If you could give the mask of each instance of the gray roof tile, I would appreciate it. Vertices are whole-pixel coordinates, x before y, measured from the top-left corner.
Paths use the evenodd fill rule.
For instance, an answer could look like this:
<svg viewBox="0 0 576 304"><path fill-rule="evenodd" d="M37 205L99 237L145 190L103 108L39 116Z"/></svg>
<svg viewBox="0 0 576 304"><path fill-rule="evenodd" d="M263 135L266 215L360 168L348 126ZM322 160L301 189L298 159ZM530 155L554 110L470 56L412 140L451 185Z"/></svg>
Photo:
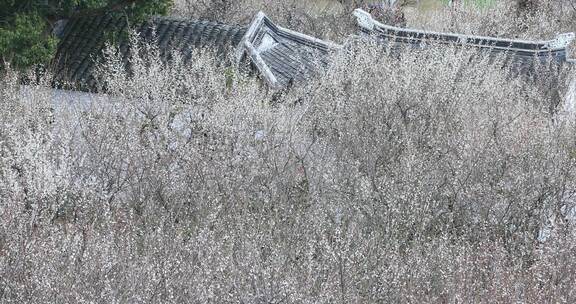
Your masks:
<svg viewBox="0 0 576 304"><path fill-rule="evenodd" d="M54 65L54 84L59 87L72 87L76 89L91 91L97 91L101 89L102 84L96 77L96 65L108 40L113 36L117 35L120 52L127 58L129 49L128 40L121 36L123 31L128 25L125 18L111 15L101 15L103 16L88 17L73 19L68 22L59 45ZM167 59L174 50L182 53L185 60L190 60L194 49L205 48L223 54L238 45L247 28L239 26L226 25L221 23L204 21L193 21L182 19L163 17L153 17L135 29L143 41L156 42L162 59Z"/></svg>
<svg viewBox="0 0 576 304"><path fill-rule="evenodd" d="M264 13L259 12L248 28L207 21L192 21L181 19L158 17L151 18L136 29L143 41L156 43L162 60L168 60L174 51L181 52L185 61L191 60L194 49L208 48L222 55L231 49L236 47L236 59L238 65L245 60L250 62L272 88L278 89L287 87L293 84L301 84L321 75L330 62L332 52L339 50L342 46L283 28L275 24ZM561 35L551 41L524 41L423 31L401 28L385 25L374 20L370 14L358 9L354 13L358 20L362 33L376 38L393 49L402 49L406 47L422 47L437 44L449 44L476 48L491 54L503 54L507 64L521 68L532 65L536 58L543 61L551 58L558 62L566 62L568 45L574 38L574 34L570 33ZM110 35L117 35L117 42L124 59L128 58L129 45L127 39L120 34L127 25L125 18L108 15L70 20L64 30L55 62L55 84L70 83L74 88L92 91L96 91L102 86L95 73L95 66Z"/></svg>
<svg viewBox="0 0 576 304"><path fill-rule="evenodd" d="M237 51L237 61L241 62L247 58L252 62L268 84L274 88L283 88L293 84L301 84L318 75L328 66L330 53L342 47L338 45L280 27L273 23L263 12L259 12L246 32Z"/></svg>
<svg viewBox="0 0 576 304"><path fill-rule="evenodd" d="M441 44L463 46L474 48L488 53L490 56L503 55L508 62L512 65L526 67L537 61L545 62L551 59L557 62L563 62L567 61L568 52L567 50L569 45L575 38L574 33L569 33L558 35L555 39L548 41L530 41L516 40L487 37L435 32L401 28L383 24L377 21L368 13L360 9L355 9L354 14L356 17L362 33L375 37L381 42L389 45L393 48L402 48L403 46L422 47L432 44Z"/></svg>

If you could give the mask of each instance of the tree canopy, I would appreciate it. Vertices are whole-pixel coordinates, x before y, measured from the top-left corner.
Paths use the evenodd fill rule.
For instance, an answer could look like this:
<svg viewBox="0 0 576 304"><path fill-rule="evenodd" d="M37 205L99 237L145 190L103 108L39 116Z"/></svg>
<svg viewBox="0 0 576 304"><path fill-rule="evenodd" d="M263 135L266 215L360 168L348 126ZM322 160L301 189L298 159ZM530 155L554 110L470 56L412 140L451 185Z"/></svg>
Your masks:
<svg viewBox="0 0 576 304"><path fill-rule="evenodd" d="M108 13L115 13L122 14L135 21L139 21L150 15L163 15L168 13L173 0L0 0L0 69L8 64L17 69L23 69L35 65L48 63L55 53L58 41L51 33L58 20Z"/></svg>

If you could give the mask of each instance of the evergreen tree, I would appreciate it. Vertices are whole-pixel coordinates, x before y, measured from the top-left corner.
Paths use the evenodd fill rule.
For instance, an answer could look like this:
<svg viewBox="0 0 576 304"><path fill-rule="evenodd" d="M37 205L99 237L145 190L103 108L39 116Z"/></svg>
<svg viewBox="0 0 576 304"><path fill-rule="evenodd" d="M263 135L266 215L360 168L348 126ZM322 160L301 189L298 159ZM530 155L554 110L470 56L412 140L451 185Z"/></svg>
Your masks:
<svg viewBox="0 0 576 304"><path fill-rule="evenodd" d="M24 69L34 65L48 63L53 57L58 43L57 38L52 35L52 30L58 20L108 13L122 14L136 22L151 15L163 15L168 13L173 0L0 0L0 69L5 68L8 64L17 69Z"/></svg>

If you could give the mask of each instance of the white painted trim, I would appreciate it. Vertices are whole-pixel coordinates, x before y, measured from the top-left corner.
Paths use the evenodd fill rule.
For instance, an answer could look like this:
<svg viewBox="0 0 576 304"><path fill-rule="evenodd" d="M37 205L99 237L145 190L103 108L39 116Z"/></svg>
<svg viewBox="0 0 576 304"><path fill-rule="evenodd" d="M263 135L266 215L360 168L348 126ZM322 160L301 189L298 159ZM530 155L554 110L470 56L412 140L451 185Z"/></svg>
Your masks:
<svg viewBox="0 0 576 304"><path fill-rule="evenodd" d="M548 43L548 47L552 49L557 49L566 48L573 42L575 38L575 34L573 33L564 33L556 36L556 38Z"/></svg>
<svg viewBox="0 0 576 304"><path fill-rule="evenodd" d="M333 49L340 49L344 46L328 41L322 40L318 38L314 37L301 33L285 28L278 26L277 27L278 29L283 32L287 34L311 41L315 43L323 45L328 48Z"/></svg>
<svg viewBox="0 0 576 304"><path fill-rule="evenodd" d="M253 19L248 29L241 40L237 48L235 57L236 61L236 65L239 66L244 56L248 52L245 48L247 41L250 41L260 27L266 17L266 15L260 10Z"/></svg>
<svg viewBox="0 0 576 304"><path fill-rule="evenodd" d="M260 55L261 49L255 47L252 42L257 37L255 37L265 22L269 22L274 29L275 35L282 36L286 36L286 40L292 37L294 40L299 39L309 43L311 47L324 48L334 50L342 48L343 46L327 41L322 40L311 36L296 32L276 25L260 10L254 18L246 32L242 38L235 55L236 65L239 66L246 55L248 55L268 84L274 89L280 89L281 87L277 79L267 64Z"/></svg>
<svg viewBox="0 0 576 304"><path fill-rule="evenodd" d="M367 30L371 31L374 29L376 20L372 18L371 14L361 9L358 9L354 10L353 15L357 18L357 22L359 26Z"/></svg>
<svg viewBox="0 0 576 304"><path fill-rule="evenodd" d="M257 51L259 53L265 52L277 46L279 43L273 36L268 33L267 33L262 37L262 41L260 45L258 46Z"/></svg>
<svg viewBox="0 0 576 304"><path fill-rule="evenodd" d="M250 41L245 41L244 45L248 54L253 62L258 68L258 69L262 74L265 79L268 83L273 89L280 89L277 79L261 56Z"/></svg>
<svg viewBox="0 0 576 304"><path fill-rule="evenodd" d="M373 31L375 27L381 28L394 31L398 31L416 34L439 35L447 35L457 37L462 41L469 39L496 40L505 42L516 43L539 44L543 44L548 45L551 51L565 49L575 38L574 33L567 33L558 35L555 39L546 41L534 41L510 39L504 39L492 37L457 34L453 33L446 33L420 30L401 28L383 24L374 19L371 14L361 9L356 9L352 14L357 18L357 22L359 26L369 31Z"/></svg>

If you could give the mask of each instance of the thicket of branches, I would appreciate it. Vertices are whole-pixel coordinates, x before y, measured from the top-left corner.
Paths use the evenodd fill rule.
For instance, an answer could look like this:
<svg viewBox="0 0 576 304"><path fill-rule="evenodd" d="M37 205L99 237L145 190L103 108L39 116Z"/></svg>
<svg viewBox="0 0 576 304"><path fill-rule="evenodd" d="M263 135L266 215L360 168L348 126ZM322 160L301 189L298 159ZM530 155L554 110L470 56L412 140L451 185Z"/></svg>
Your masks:
<svg viewBox="0 0 576 304"><path fill-rule="evenodd" d="M576 4L570 0L537 0L493 1L493 5L480 7L471 4L474 0L460 1L452 7L445 6L441 9L428 10L416 8L426 0L397 0L395 6L404 12L408 26L430 30L442 31L513 38L550 39L553 35L563 32L576 31ZM319 37L342 41L349 35L356 32L355 24L351 14L353 10L371 3L386 3L386 1L346 0L317 0L313 1L293 0L241 0L237 1L217 0L175 0L173 14L194 18L209 19L241 24L248 24L258 10L263 10L275 21L283 26Z"/></svg>
<svg viewBox="0 0 576 304"><path fill-rule="evenodd" d="M387 50L368 41L351 39L335 59L326 76L288 92L269 92L259 81L232 72L210 55L200 53L190 66L177 60L163 66L150 49L146 56L133 58L130 80L111 50L101 71L107 75L110 96L89 96L89 102L54 101L51 89L42 84L22 89L15 74L4 75L0 90L0 303L274 303L481 302L572 303L576 301L576 231L573 220L576 207L576 116L570 110L569 84L575 74L567 67L537 81L514 76L470 52L447 49L428 49L388 57Z"/></svg>

